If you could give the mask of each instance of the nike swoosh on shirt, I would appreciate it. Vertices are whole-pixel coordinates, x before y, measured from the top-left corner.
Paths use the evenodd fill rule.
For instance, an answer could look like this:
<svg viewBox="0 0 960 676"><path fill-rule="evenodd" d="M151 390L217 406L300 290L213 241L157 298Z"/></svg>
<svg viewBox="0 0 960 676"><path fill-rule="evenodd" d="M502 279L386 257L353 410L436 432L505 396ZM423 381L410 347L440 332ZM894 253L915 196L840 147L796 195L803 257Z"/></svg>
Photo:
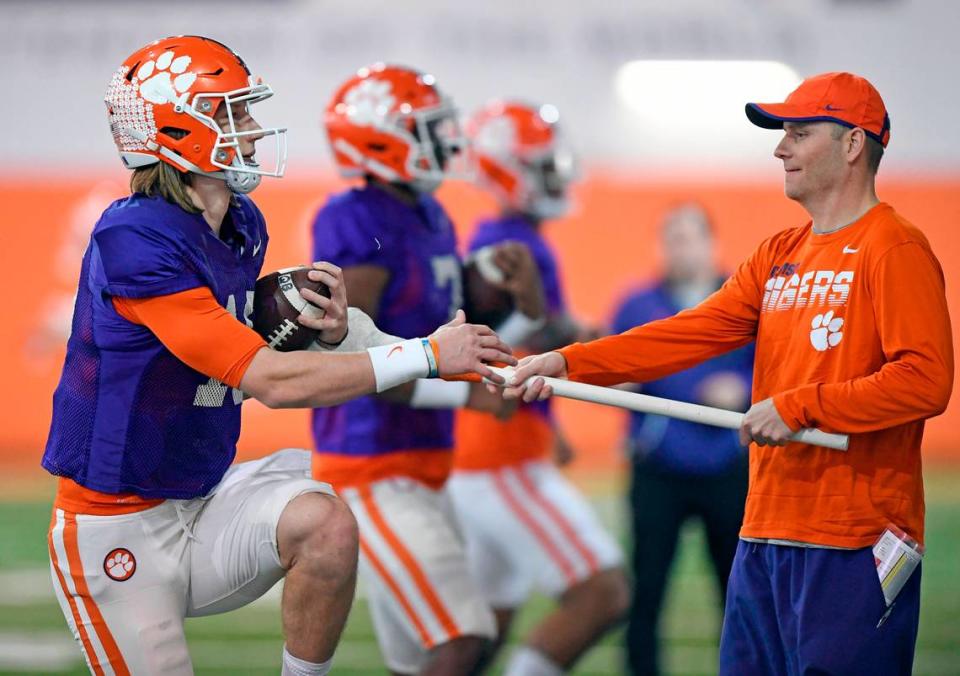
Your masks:
<svg viewBox="0 0 960 676"><path fill-rule="evenodd" d="M846 254L850 254L857 253L859 249L857 248L852 248L849 246L845 246L843 249L842 253Z"/></svg>
<svg viewBox="0 0 960 676"><path fill-rule="evenodd" d="M254 247L252 252L252 256L256 256L260 250L262 246L262 240L257 242L257 243Z"/></svg>

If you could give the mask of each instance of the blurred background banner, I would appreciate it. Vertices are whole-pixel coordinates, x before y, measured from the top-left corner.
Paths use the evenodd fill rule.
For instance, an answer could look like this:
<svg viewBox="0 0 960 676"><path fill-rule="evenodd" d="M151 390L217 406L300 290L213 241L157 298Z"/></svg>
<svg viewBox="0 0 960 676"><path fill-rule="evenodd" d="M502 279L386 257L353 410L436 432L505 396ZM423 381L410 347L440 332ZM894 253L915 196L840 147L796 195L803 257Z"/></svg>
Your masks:
<svg viewBox="0 0 960 676"><path fill-rule="evenodd" d="M53 180L5 180L0 187L5 245L0 250L0 260L8 285L0 344L8 387L0 388L0 406L6 422L0 429L0 465L40 471L39 459L48 429L52 395L61 367L81 257L93 223L108 202L125 194L125 172L119 167L97 175ZM567 292L572 306L587 319L607 323L615 306L630 288L658 272L657 241L660 219L669 208L693 196L705 205L717 222L723 269L732 270L764 238L783 228L806 223L801 208L783 197L779 184L732 178L669 180L624 178L619 172L597 169L575 190L578 212L571 218L550 225L546 235L560 253ZM960 317L960 291L950 274L960 268L960 241L955 234L960 218L960 179L884 179L881 174L879 194L927 233L947 275L949 304L954 317ZM305 175L299 172L279 181L266 179L255 196L270 225L271 236L265 269L275 269L307 261L309 223L317 205L339 182L327 174ZM583 451L578 464L582 469L609 470L617 466L624 419L620 411L580 403L559 401L559 418L575 446ZM253 457L280 447L310 445L306 411L269 411L256 402L246 402L240 457ZM463 242L477 217L491 212L495 205L468 185L452 184L441 188L440 199L449 206ZM924 438L927 457L960 458L960 407L955 402L944 415L930 421ZM960 344L959 327L955 324L955 344ZM775 135L758 132L774 142Z"/></svg>

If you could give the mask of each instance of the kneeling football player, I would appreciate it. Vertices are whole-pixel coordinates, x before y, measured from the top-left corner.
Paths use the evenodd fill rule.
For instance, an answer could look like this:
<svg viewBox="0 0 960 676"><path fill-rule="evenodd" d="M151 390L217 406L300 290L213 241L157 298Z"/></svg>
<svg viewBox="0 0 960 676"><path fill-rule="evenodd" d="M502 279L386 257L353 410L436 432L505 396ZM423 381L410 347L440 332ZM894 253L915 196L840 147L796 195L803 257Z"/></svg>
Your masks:
<svg viewBox="0 0 960 676"><path fill-rule="evenodd" d="M93 674L190 674L192 667L184 634L184 618L228 611L256 599L283 576L283 674L326 674L353 597L358 546L355 519L329 486L309 478L309 452L291 449L231 467L240 431L240 403L247 394L274 408L326 406L423 376L487 370L480 360L511 359L491 330L456 321L425 338L351 354L273 351L250 326L254 285L263 263L267 237L264 218L247 195L265 175L283 175L284 129L260 127L251 116L250 105L273 95L234 52L214 40L181 35L154 42L131 55L114 74L106 94L108 119L124 164L132 170L131 195L110 205L95 226L84 258L65 364L54 398L52 423L42 465L60 479L48 538L56 596ZM331 288L331 298L319 300L326 316L301 320L330 345L342 341L346 332L346 294L339 268L322 262L309 275ZM275 167L258 165L254 145L266 138L278 149ZM389 348L404 352L390 359Z"/></svg>

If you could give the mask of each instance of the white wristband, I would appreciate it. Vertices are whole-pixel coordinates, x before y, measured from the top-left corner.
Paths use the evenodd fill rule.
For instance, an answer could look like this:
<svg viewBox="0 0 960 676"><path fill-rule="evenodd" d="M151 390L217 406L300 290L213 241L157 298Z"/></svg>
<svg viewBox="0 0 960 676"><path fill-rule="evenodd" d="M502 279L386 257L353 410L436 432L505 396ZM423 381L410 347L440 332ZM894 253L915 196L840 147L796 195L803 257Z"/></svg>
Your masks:
<svg viewBox="0 0 960 676"><path fill-rule="evenodd" d="M513 345L521 343L542 327L545 323L545 318L533 320L518 310L515 310L495 329L501 340L509 345Z"/></svg>
<svg viewBox="0 0 960 676"><path fill-rule="evenodd" d="M423 339L415 338L391 344L367 348L372 364L375 376L377 393L382 392L417 378L424 378L431 374L431 368L424 348ZM426 349L431 349L428 344Z"/></svg>
<svg viewBox="0 0 960 676"><path fill-rule="evenodd" d="M436 379L419 379L415 381L413 393L409 405L416 409L455 409L464 407L469 399L470 391L470 383L463 381L447 381Z"/></svg>

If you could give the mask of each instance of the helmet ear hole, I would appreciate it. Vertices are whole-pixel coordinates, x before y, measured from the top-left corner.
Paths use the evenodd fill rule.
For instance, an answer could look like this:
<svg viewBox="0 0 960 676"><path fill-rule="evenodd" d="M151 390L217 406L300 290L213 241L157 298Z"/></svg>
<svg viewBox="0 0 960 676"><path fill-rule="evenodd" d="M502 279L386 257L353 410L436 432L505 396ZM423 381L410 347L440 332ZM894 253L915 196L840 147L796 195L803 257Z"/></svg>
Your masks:
<svg viewBox="0 0 960 676"><path fill-rule="evenodd" d="M189 131L184 129L170 126L166 126L158 130L158 134L162 134L167 136L174 140L181 140L190 134Z"/></svg>

